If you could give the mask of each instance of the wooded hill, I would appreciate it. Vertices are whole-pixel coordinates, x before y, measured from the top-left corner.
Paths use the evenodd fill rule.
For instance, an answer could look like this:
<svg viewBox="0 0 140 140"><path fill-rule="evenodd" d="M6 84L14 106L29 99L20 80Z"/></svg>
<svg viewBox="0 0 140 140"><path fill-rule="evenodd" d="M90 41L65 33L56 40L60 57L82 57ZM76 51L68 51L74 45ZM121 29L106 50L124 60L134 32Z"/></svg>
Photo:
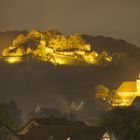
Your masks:
<svg viewBox="0 0 140 140"><path fill-rule="evenodd" d="M111 89L116 89L120 85L122 81L127 81L136 80L140 71L140 49L134 45L123 40L118 40L111 38L107 37L99 36L94 37L86 35L82 35L85 41L92 45L92 49L98 52L107 51L113 58L112 63L106 66L95 66L91 65L87 66L54 66L48 63L42 63L44 62L36 63L34 62L10 65L5 63L0 63L0 68L1 78L0 82L1 88L1 100L10 100L12 99L18 102L21 107L30 110L39 103L41 103L44 105L53 106L57 108L62 109L65 105L65 109L69 107L69 105L72 101L92 99L94 98L94 89L96 85L101 84L106 86ZM27 34L27 32L18 32L14 31L10 32L0 33L0 45L1 50L4 48L9 46L14 38L22 33Z"/></svg>

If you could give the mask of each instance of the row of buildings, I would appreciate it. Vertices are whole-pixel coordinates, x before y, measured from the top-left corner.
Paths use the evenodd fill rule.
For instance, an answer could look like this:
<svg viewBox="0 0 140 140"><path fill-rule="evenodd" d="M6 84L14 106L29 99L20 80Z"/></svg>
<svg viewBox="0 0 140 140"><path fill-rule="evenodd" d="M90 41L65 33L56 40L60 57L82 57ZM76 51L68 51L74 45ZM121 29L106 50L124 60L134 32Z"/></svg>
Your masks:
<svg viewBox="0 0 140 140"><path fill-rule="evenodd" d="M63 118L34 118L26 124L16 133L7 127L4 126L0 128L0 140L118 140L115 135L108 130L104 128L98 127L90 127L85 124L86 123L80 122L75 122L69 121Z"/></svg>

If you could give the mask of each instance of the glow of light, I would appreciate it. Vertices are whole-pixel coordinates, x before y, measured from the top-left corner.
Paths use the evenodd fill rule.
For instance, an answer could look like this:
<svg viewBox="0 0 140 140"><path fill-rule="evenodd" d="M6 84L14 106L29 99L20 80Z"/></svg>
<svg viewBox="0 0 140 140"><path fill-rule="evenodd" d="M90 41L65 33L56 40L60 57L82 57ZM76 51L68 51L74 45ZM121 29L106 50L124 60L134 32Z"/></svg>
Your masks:
<svg viewBox="0 0 140 140"><path fill-rule="evenodd" d="M11 64L20 62L22 58L22 56L26 56L30 55L42 61L49 62L50 62L55 65L68 65L79 64L83 64L83 63L92 65L100 63L101 59L103 58L109 62L112 62L112 57L106 52L101 53L103 54L99 54L95 51L91 51L91 45L86 43L83 39L82 41L82 36L72 36L68 38L62 35L53 35L51 38L51 35L48 39L46 35L47 34L41 33L35 30L28 33L27 36L20 35L13 41L12 46L8 47L3 50L2 55L4 57L5 61ZM37 47L36 45L34 49L30 48L30 43L29 43L27 48L25 49L23 44L31 40L33 41L37 38L38 39L34 41L39 41L39 43ZM40 37L40 42L39 40Z"/></svg>
<svg viewBox="0 0 140 140"><path fill-rule="evenodd" d="M118 106L124 106L128 107L126 106L131 106L134 99L135 98L129 99L124 99L126 98L122 99L115 100L115 102L111 104L113 105L111 106L115 106L113 107Z"/></svg>
<svg viewBox="0 0 140 140"><path fill-rule="evenodd" d="M60 65L63 65L68 64L64 61L66 60L59 59L57 57L56 62L56 63Z"/></svg>
<svg viewBox="0 0 140 140"><path fill-rule="evenodd" d="M4 60L10 64L18 63L21 62L21 58L19 57L9 57Z"/></svg>
<svg viewBox="0 0 140 140"><path fill-rule="evenodd" d="M110 62L112 61L112 58L110 57L106 57L106 60Z"/></svg>

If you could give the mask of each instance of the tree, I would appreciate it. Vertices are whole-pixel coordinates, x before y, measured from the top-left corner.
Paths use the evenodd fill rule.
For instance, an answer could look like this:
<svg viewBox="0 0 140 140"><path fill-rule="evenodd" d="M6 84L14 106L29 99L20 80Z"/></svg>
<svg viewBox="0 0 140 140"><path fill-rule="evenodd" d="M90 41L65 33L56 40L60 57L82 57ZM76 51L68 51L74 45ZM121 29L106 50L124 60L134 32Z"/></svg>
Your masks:
<svg viewBox="0 0 140 140"><path fill-rule="evenodd" d="M18 56L22 56L24 53L23 49L21 48L17 48L16 53Z"/></svg>
<svg viewBox="0 0 140 140"><path fill-rule="evenodd" d="M106 87L103 85L97 85L95 88L95 98L98 99L106 100L110 100L111 96L110 94L110 90Z"/></svg>
<svg viewBox="0 0 140 140"><path fill-rule="evenodd" d="M90 46L87 47L88 43L87 45L86 43L82 37L81 35L75 34L73 35L71 35L67 37L68 47L68 48L72 49L85 50L90 50Z"/></svg>
<svg viewBox="0 0 140 140"><path fill-rule="evenodd" d="M16 130L20 128L22 122L20 116L21 118L21 112L17 107L16 103L13 101L9 103L0 103L0 126L5 125L9 127L14 130Z"/></svg>
<svg viewBox="0 0 140 140"><path fill-rule="evenodd" d="M100 121L102 126L108 128L110 130L112 130L114 134L119 137L120 140L139 140L140 138L140 111L135 109L136 108L116 108L109 111L102 115Z"/></svg>
<svg viewBox="0 0 140 140"><path fill-rule="evenodd" d="M34 55L38 56L42 58L44 58L46 55L46 46L40 45L39 45L37 49L34 51Z"/></svg>
<svg viewBox="0 0 140 140"><path fill-rule="evenodd" d="M15 48L19 47L21 44L25 42L26 37L23 35L18 35L20 36L16 36L18 37L14 39L12 43L12 47Z"/></svg>
<svg viewBox="0 0 140 140"><path fill-rule="evenodd" d="M56 35L56 36L49 39L48 44L49 47L54 49L54 51L61 50L65 50L67 47L67 42L66 38L62 35Z"/></svg>
<svg viewBox="0 0 140 140"><path fill-rule="evenodd" d="M9 54L9 48L5 48L2 52L2 56L8 56Z"/></svg>

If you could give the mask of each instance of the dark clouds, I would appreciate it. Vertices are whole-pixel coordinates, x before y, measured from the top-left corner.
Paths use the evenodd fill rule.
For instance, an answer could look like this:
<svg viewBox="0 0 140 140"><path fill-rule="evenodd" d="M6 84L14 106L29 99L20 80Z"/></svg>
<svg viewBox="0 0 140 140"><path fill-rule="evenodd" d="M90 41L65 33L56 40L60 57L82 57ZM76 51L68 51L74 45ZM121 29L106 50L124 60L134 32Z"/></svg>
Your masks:
<svg viewBox="0 0 140 140"><path fill-rule="evenodd" d="M140 32L140 20L139 16L140 10L140 1L138 0L98 0L21 0L0 0L0 31L11 30L30 30L34 28L40 30L45 30L48 28L53 28L57 29L66 34L73 33L85 33L93 35L99 35L99 34L107 36L112 36L116 38L122 38L127 40L140 46L140 38L139 40Z"/></svg>

